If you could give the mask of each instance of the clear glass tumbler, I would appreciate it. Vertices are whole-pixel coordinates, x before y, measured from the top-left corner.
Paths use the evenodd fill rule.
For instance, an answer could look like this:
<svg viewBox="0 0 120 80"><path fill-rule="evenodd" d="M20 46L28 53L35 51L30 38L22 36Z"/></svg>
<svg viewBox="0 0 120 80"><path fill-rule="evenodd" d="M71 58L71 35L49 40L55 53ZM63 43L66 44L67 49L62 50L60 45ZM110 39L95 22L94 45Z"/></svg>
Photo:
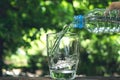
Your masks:
<svg viewBox="0 0 120 80"><path fill-rule="evenodd" d="M63 34L59 33L49 33L51 34L47 34L47 50L48 58L48 62L50 73L50 77L57 80L73 80L75 78L76 74L77 67L79 60L79 36L77 34L73 33L67 33Z"/></svg>

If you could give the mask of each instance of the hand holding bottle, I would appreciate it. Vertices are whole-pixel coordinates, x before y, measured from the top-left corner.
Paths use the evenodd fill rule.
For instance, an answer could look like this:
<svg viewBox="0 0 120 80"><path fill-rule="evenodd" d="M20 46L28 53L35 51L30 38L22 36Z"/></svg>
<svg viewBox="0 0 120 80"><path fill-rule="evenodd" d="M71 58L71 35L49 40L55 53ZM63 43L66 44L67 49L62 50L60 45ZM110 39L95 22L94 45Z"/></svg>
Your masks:
<svg viewBox="0 0 120 80"><path fill-rule="evenodd" d="M105 13L105 15L108 15L109 11L116 10L120 10L120 1L116 2L112 2L106 10ZM119 13L119 15L120 15L120 14Z"/></svg>

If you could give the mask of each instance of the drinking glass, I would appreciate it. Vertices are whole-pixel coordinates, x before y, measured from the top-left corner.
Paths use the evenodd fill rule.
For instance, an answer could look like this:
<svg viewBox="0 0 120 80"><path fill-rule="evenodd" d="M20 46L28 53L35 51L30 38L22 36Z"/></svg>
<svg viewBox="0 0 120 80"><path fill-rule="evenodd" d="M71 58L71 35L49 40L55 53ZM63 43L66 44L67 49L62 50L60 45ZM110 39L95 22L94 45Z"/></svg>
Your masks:
<svg viewBox="0 0 120 80"><path fill-rule="evenodd" d="M51 34L47 34L47 46L48 62L50 74L50 77L57 80L73 80L75 78L76 74L77 67L79 60L79 36L77 34L73 33L66 33L64 34L60 33L49 33Z"/></svg>

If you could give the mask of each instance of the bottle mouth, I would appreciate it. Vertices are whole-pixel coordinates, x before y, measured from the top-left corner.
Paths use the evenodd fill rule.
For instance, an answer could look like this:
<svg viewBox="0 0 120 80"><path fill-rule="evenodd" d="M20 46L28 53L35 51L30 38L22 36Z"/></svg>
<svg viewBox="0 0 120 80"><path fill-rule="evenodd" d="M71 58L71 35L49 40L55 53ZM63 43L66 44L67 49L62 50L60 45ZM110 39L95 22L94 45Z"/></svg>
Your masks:
<svg viewBox="0 0 120 80"><path fill-rule="evenodd" d="M84 26L84 16L80 15L76 15L78 16L74 16L74 20L73 24L74 22L74 27L77 28L83 28Z"/></svg>

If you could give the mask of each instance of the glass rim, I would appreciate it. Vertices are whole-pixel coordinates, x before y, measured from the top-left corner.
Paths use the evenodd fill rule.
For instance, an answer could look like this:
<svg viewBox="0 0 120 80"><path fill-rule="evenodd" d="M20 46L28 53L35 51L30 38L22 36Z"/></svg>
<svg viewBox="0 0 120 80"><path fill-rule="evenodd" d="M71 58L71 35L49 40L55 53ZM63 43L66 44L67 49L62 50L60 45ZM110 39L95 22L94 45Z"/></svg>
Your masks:
<svg viewBox="0 0 120 80"><path fill-rule="evenodd" d="M59 31L58 33L56 32L52 33L48 33L46 34L47 36L56 34L57 35L61 34L60 33ZM64 33L67 34L78 35L77 33L68 32Z"/></svg>

